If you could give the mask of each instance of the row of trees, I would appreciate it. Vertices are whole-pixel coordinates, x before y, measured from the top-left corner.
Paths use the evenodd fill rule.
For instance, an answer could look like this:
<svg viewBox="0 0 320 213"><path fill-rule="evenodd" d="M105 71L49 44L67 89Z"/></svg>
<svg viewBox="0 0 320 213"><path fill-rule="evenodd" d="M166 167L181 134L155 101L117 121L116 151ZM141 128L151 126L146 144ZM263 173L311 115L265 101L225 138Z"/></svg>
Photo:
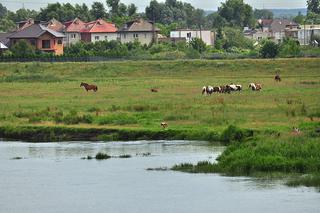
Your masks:
<svg viewBox="0 0 320 213"><path fill-rule="evenodd" d="M167 0L164 2L159 2L155 0L150 1L149 5L145 9L145 13L138 13L136 4L131 4L127 5L117 0L106 0L105 4L101 2L93 2L90 8L85 4L77 4L73 5L69 3L62 4L58 3L48 4L46 8L41 8L40 11L25 9L20 9L15 12L9 11L0 2L0 31L7 31L14 28L14 23L20 21L25 20L29 18L33 18L38 20L47 21L54 18L63 22L71 20L77 17L85 21L91 21L100 18L107 19L119 25L132 18L141 17L153 20L157 23L164 25L174 25L175 27L190 28L198 28L200 27L212 29L226 26L239 27L247 26L254 27L256 18L272 18L273 14L267 10L253 10L251 6L247 4L242 0L228 0L224 3L222 3L217 12L207 15L204 10L193 7L190 3L174 0Z"/></svg>

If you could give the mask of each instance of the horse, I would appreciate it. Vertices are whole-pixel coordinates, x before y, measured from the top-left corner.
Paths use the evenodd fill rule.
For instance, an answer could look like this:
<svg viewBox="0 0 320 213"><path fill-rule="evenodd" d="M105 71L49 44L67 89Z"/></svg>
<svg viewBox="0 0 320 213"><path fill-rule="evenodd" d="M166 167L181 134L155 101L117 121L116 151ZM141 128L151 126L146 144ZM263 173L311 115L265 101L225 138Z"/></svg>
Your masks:
<svg viewBox="0 0 320 213"><path fill-rule="evenodd" d="M221 87L217 86L219 87L214 87L213 89L213 93L220 93L221 91Z"/></svg>
<svg viewBox="0 0 320 213"><path fill-rule="evenodd" d="M214 88L211 86L204 86L202 89L202 96L203 94L207 95L211 95L213 92Z"/></svg>
<svg viewBox="0 0 320 213"><path fill-rule="evenodd" d="M155 93L159 92L158 91L158 89L153 88L149 90L152 92Z"/></svg>
<svg viewBox="0 0 320 213"><path fill-rule="evenodd" d="M281 78L279 74L277 74L274 78L276 82L281 82Z"/></svg>
<svg viewBox="0 0 320 213"><path fill-rule="evenodd" d="M262 85L260 84L254 83L250 83L249 85L249 89L250 88L254 91L260 91L262 89Z"/></svg>
<svg viewBox="0 0 320 213"><path fill-rule="evenodd" d="M161 122L161 126L164 130L165 129L168 127L168 124L165 122Z"/></svg>
<svg viewBox="0 0 320 213"><path fill-rule="evenodd" d="M96 85L90 85L86 83L82 82L80 85L81 88L82 86L86 89L87 93L89 90L94 90L92 91L97 92L98 88Z"/></svg>

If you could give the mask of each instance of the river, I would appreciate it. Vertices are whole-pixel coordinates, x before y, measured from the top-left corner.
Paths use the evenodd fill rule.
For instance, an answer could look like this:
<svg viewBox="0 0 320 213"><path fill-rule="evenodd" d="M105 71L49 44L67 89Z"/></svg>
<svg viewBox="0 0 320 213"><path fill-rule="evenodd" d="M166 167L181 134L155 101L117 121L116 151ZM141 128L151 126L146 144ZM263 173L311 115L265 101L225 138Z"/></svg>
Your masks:
<svg viewBox="0 0 320 213"><path fill-rule="evenodd" d="M300 213L304 212L313 213L320 213L320 194L316 189L304 187L292 188L286 186L279 180L266 180L244 177L227 177L216 174L192 174L169 171L147 171L146 168L170 167L177 163L188 162L194 163L204 160L215 161L216 158L226 147L209 145L205 142L177 141L151 141L95 143L91 142L35 143L11 142L1 141L0 146L0 213L49 213L66 212L70 213L95 212L131 212L135 213L148 212L181 212L185 213L214 212L242 212L247 213L259 212ZM104 152L114 156L130 154L133 158L112 158L104 161L90 160L84 160L80 158L89 155L93 156L98 152ZM152 153L148 156L144 156L143 153ZM19 160L12 159L16 157L23 157Z"/></svg>

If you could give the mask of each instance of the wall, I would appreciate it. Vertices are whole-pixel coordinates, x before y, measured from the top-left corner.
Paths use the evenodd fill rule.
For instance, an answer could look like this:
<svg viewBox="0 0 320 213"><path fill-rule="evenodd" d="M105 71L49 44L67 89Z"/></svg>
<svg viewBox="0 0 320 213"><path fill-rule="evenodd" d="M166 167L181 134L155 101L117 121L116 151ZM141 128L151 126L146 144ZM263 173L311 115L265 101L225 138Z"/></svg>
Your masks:
<svg viewBox="0 0 320 213"><path fill-rule="evenodd" d="M149 45L153 40L153 32L121 32L120 34L119 32L120 41L123 43L134 42L136 40L140 42L141 44L145 44ZM135 39L134 34L138 34L138 38L136 38ZM157 40L157 35L156 38Z"/></svg>
<svg viewBox="0 0 320 213"><path fill-rule="evenodd" d="M179 31L174 31L170 32L170 38L185 38L188 43L192 38L199 38L203 40L203 42L207 44L208 45L213 46L214 44L214 33L210 31L205 31L205 30L200 32L200 30L195 31L189 30L183 30ZM187 34L190 33L191 33L191 38L188 38Z"/></svg>
<svg viewBox="0 0 320 213"><path fill-rule="evenodd" d="M81 36L80 33L76 32L67 32L65 35L64 41L63 43L67 46L68 46L72 44L74 44L80 41L81 40ZM75 36L75 38L72 38L73 33Z"/></svg>
<svg viewBox="0 0 320 213"><path fill-rule="evenodd" d="M37 49L42 50L48 52L52 52L56 55L62 55L63 53L63 47L62 38L57 38L48 33L46 33L44 34L38 38L37 43ZM50 48L42 48L42 41L45 40L50 40ZM60 43L57 41L61 40L61 44L57 44Z"/></svg>
<svg viewBox="0 0 320 213"><path fill-rule="evenodd" d="M91 42L93 42L93 43L97 41L103 41L108 40L106 41L117 40L118 38L118 33L91 33ZM94 37L99 36L99 40L94 39L96 38Z"/></svg>

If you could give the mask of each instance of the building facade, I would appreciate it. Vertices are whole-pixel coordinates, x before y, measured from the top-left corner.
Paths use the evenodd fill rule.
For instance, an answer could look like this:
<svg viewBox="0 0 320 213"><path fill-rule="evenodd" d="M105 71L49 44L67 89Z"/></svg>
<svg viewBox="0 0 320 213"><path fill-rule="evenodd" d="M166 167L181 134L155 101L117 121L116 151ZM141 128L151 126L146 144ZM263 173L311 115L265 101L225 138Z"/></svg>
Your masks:
<svg viewBox="0 0 320 213"><path fill-rule="evenodd" d="M154 42L157 42L157 36L160 30L157 28L153 22L144 20L143 19L139 19L134 21L128 22L118 31L119 40L123 43L127 43L137 41L144 45L144 44L148 45Z"/></svg>
<svg viewBox="0 0 320 213"><path fill-rule="evenodd" d="M184 29L180 30L172 31L170 33L170 38L175 39L183 38L187 41L185 42L189 42L194 38L198 38L202 40L205 44L210 46L214 46L214 37L215 39L214 33L208 30L193 30Z"/></svg>

